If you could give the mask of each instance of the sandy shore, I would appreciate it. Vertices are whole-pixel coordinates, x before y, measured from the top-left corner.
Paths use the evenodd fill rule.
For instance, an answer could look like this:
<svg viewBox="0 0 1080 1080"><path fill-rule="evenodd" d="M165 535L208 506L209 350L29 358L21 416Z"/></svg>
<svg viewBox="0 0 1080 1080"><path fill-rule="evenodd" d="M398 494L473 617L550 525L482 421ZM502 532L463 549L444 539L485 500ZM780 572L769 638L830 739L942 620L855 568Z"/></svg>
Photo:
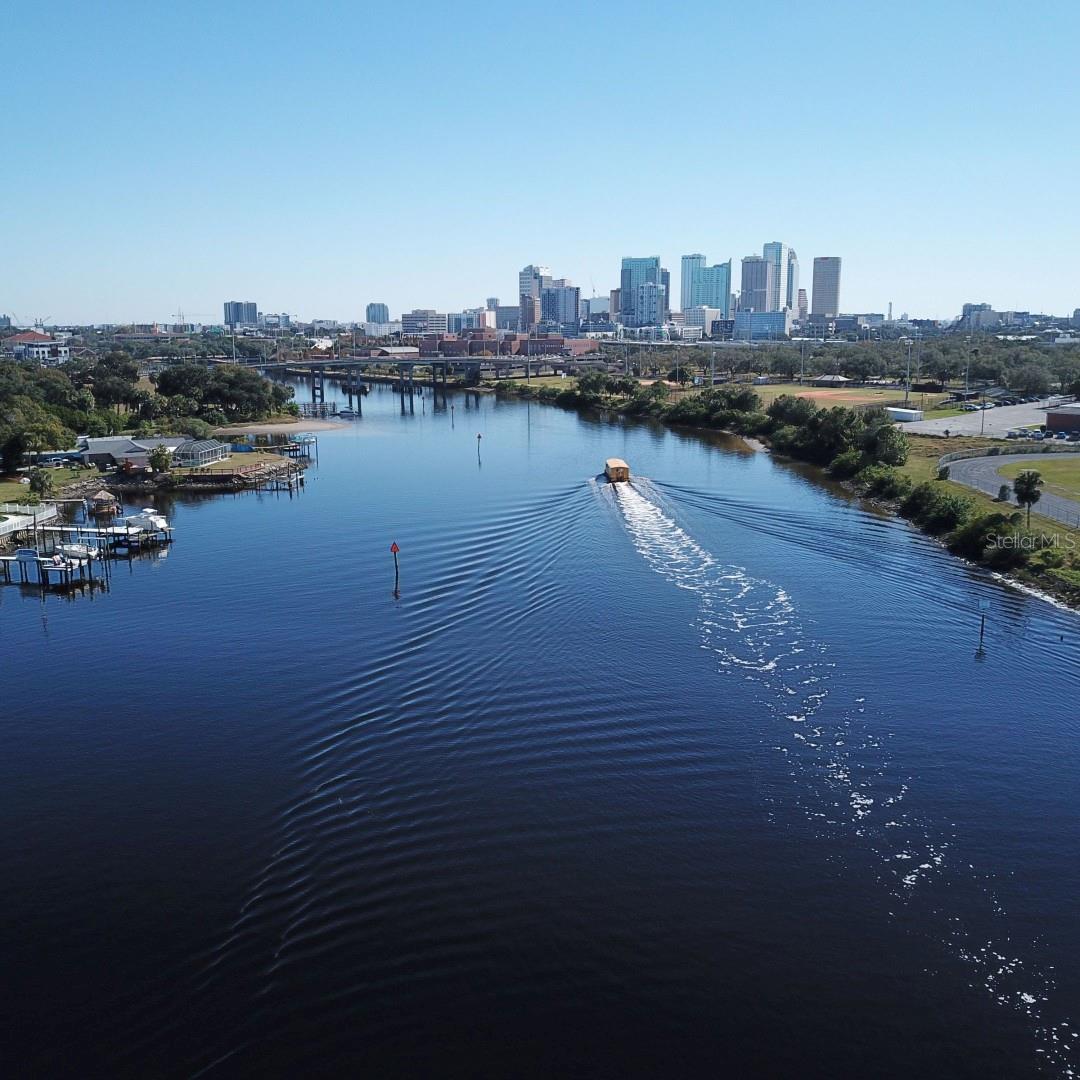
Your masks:
<svg viewBox="0 0 1080 1080"><path fill-rule="evenodd" d="M267 434L328 431L337 430L347 425L343 422L312 419L300 419L293 421L242 424L216 429L219 434Z"/></svg>

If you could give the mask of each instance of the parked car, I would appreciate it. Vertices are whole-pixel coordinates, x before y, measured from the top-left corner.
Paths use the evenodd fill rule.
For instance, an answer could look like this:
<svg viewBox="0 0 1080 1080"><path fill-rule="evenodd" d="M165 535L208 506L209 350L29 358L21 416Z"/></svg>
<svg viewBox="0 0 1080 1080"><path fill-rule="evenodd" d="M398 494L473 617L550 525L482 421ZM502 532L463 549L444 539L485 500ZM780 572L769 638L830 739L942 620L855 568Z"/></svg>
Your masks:
<svg viewBox="0 0 1080 1080"><path fill-rule="evenodd" d="M1037 441L1045 440L1046 436L1042 431L1036 430L1031 433L1030 438Z"/></svg>
<svg viewBox="0 0 1080 1080"><path fill-rule="evenodd" d="M1066 440L1068 437L1068 433L1064 431L1060 431L1055 433L1053 437L1059 440Z"/></svg>
<svg viewBox="0 0 1080 1080"><path fill-rule="evenodd" d="M1080 442L1080 431L1074 431L1069 433L1067 437L1067 441L1074 442Z"/></svg>
<svg viewBox="0 0 1080 1080"><path fill-rule="evenodd" d="M971 403L965 403L960 406L960 410L971 412L978 411L979 407L978 405Z"/></svg>

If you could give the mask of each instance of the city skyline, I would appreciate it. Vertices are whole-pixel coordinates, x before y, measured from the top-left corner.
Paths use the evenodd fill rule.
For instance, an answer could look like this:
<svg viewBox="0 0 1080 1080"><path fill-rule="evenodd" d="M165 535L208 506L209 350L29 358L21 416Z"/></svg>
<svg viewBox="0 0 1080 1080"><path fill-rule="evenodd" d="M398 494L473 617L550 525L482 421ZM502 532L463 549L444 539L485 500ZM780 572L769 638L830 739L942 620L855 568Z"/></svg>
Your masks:
<svg viewBox="0 0 1080 1080"><path fill-rule="evenodd" d="M1069 43L1080 28L1080 12L1052 3L1035 20L924 2L882 11L837 2L822 19L788 8L731 11L719 59L730 90L759 73L762 55L787 76L761 91L780 127L760 123L755 112L727 107L717 127L713 69L686 63L685 26L716 19L710 6L690 3L678 19L602 4L594 31L566 36L561 19L533 20L527 12L478 3L462 14L422 3L407 24L398 11L320 10L238 3L224 11L196 0L181 48L171 12L119 2L100 12L71 3L22 8L9 28L7 98L21 145L35 164L5 174L6 238L19 266L0 279L0 310L72 323L163 320L182 310L195 320L219 317L221 298L239 293L314 318L361 319L369 296L400 312L422 304L456 311L494 293L508 298L522 263L542 257L579 284L584 298L618 287L612 271L627 252L655 252L674 273L682 253L704 251L719 262L761 250L762 238L781 237L800 253L804 279L814 255L840 251L845 258L844 307L950 319L971 299L1032 311L1072 311L1080 302L1070 254L1080 240L1072 187L1080 152L1062 133L1071 130L1074 75ZM496 47L515 35L529 43L549 114L574 118L542 152L520 127L519 103L492 93L494 83L519 77L521 60ZM357 79L328 81L324 53L315 47L283 64L269 63L301 20L313 42L364 41L365 63ZM652 150L610 121L625 104L627 71L637 67L667 91L637 100L634 132L667 131L674 150ZM846 48L836 32L858 25L859 41ZM220 117L243 115L243 131L220 127ZM49 77L36 71L43 44L48 46ZM468 58L489 51L497 60L477 66ZM466 140L461 136L476 115L485 119ZM423 78L399 78L402 62Z"/></svg>

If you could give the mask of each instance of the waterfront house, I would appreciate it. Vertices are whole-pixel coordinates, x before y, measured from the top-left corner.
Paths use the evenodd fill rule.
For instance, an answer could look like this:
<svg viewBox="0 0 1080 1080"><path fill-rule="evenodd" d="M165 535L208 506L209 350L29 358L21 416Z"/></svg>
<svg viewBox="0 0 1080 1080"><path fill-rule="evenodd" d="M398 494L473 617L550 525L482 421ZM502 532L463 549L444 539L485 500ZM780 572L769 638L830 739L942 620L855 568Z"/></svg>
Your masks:
<svg viewBox="0 0 1080 1080"><path fill-rule="evenodd" d="M224 460L230 456L230 445L213 439L206 440L189 440L181 444L174 452L174 464L181 467L203 467L218 461Z"/></svg>

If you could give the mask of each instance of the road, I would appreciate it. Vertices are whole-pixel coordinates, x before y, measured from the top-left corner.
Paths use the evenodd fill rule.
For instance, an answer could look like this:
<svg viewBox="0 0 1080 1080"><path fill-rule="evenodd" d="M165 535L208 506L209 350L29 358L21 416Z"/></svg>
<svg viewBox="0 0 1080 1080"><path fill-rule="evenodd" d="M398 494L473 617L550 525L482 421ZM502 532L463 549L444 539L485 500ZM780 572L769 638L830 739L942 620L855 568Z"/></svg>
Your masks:
<svg viewBox="0 0 1080 1080"><path fill-rule="evenodd" d="M1042 456L1037 454L1004 454L999 456L962 459L949 463L949 479L996 497L1002 484L1011 482L997 471L1002 467L1015 462L1023 463L1033 469L1038 470ZM1080 502L1044 491L1032 511L1072 524L1080 523ZM1062 455L1054 454L1054 460L1060 460ZM1080 467L1080 452L1076 462Z"/></svg>
<svg viewBox="0 0 1080 1080"><path fill-rule="evenodd" d="M1071 398L1055 397L1039 403L997 407L993 409L962 413L958 416L902 424L904 430L914 433L941 435L947 430L953 435L984 435L988 438L1003 438L1009 430L1034 424L1040 425L1045 423L1045 411L1049 406L1063 403Z"/></svg>

